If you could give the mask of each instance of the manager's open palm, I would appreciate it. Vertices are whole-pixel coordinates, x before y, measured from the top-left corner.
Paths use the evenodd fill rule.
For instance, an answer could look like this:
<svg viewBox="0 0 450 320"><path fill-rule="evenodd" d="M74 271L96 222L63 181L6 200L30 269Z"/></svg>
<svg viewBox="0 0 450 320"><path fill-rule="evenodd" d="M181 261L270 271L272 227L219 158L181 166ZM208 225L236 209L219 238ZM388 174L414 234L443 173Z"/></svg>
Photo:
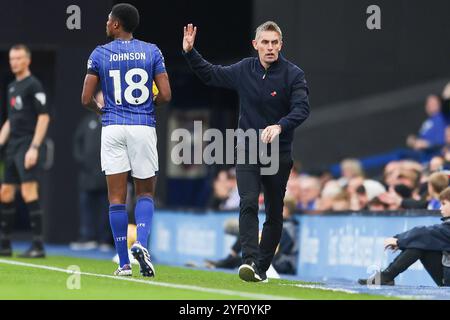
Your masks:
<svg viewBox="0 0 450 320"><path fill-rule="evenodd" d="M188 24L188 25L184 27L183 49L186 52L190 52L194 46L195 39L197 30L197 27L194 27L193 24Z"/></svg>

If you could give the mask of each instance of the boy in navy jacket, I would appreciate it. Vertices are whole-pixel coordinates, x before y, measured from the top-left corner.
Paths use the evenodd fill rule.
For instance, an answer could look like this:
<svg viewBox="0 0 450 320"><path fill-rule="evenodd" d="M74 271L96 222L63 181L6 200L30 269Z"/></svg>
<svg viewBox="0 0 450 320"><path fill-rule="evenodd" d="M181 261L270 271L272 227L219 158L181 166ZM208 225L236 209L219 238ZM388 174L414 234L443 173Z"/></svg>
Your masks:
<svg viewBox="0 0 450 320"><path fill-rule="evenodd" d="M448 187L438 195L441 205L442 223L425 227L426 226L417 227L389 238L385 239L385 248L390 249L395 251L399 249L403 250L386 269L373 275L367 279L361 279L357 282L362 285L372 284L373 285L395 285L394 278L406 270L414 263L419 260L438 286L450 286L450 187Z"/></svg>

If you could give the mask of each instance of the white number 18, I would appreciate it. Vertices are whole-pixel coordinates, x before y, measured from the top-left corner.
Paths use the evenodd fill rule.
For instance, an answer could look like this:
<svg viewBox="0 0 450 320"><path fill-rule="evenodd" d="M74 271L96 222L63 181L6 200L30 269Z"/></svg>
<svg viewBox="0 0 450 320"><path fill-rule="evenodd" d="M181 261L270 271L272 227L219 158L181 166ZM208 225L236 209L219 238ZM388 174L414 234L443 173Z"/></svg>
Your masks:
<svg viewBox="0 0 450 320"><path fill-rule="evenodd" d="M148 80L148 73L143 69L138 68L134 68L129 70L125 75L125 81L128 85L124 93L125 100L132 105L138 105L146 102L150 95L150 91L146 85ZM109 76L113 78L114 88L114 97L116 105L122 105L122 98L121 77L120 70L109 70ZM137 97L134 97L131 93L135 90L139 90L141 94ZM140 78L139 82L134 82L132 78L137 74Z"/></svg>

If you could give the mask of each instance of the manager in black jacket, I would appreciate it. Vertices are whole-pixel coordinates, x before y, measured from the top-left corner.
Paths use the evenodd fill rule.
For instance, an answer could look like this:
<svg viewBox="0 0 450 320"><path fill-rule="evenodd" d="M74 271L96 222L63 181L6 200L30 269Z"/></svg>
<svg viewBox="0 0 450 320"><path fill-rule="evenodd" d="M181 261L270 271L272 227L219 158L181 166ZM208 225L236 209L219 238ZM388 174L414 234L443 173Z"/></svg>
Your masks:
<svg viewBox="0 0 450 320"><path fill-rule="evenodd" d="M183 48L185 57L189 65L196 75L207 85L232 89L238 92L240 100L239 128L246 132L255 131L259 134L262 142L271 145L270 151L279 161L278 170L273 174L263 174L264 164L259 160L255 163L237 164L237 177L240 200L240 235L242 246L243 265L239 269L239 275L242 280L255 282L267 280L266 272L271 263L277 246L280 240L283 222L282 213L286 185L292 165L291 151L294 129L306 120L309 115L308 89L303 71L298 67L281 56L280 51L282 47L282 32L276 23L268 21L257 28L253 46L259 57L244 59L237 63L229 66L211 65L194 48L194 44L197 28L190 24L184 28ZM263 184L266 213L266 219L262 233L261 241L258 246L258 198L262 183ZM255 146L238 135L238 150L244 150L247 155L252 154ZM274 147L279 140L278 152ZM256 146L259 156L262 151Z"/></svg>

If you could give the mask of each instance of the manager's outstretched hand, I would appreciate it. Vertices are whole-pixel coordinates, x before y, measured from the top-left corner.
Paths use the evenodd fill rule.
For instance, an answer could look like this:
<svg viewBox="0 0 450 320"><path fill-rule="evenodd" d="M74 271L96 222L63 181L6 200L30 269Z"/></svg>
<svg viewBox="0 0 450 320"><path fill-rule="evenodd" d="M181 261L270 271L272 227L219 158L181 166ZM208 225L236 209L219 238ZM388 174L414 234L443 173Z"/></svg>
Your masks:
<svg viewBox="0 0 450 320"><path fill-rule="evenodd" d="M184 28L183 49L186 53L191 51L193 49L196 35L197 29L197 27L194 27L193 24L188 24L188 25L184 27Z"/></svg>

